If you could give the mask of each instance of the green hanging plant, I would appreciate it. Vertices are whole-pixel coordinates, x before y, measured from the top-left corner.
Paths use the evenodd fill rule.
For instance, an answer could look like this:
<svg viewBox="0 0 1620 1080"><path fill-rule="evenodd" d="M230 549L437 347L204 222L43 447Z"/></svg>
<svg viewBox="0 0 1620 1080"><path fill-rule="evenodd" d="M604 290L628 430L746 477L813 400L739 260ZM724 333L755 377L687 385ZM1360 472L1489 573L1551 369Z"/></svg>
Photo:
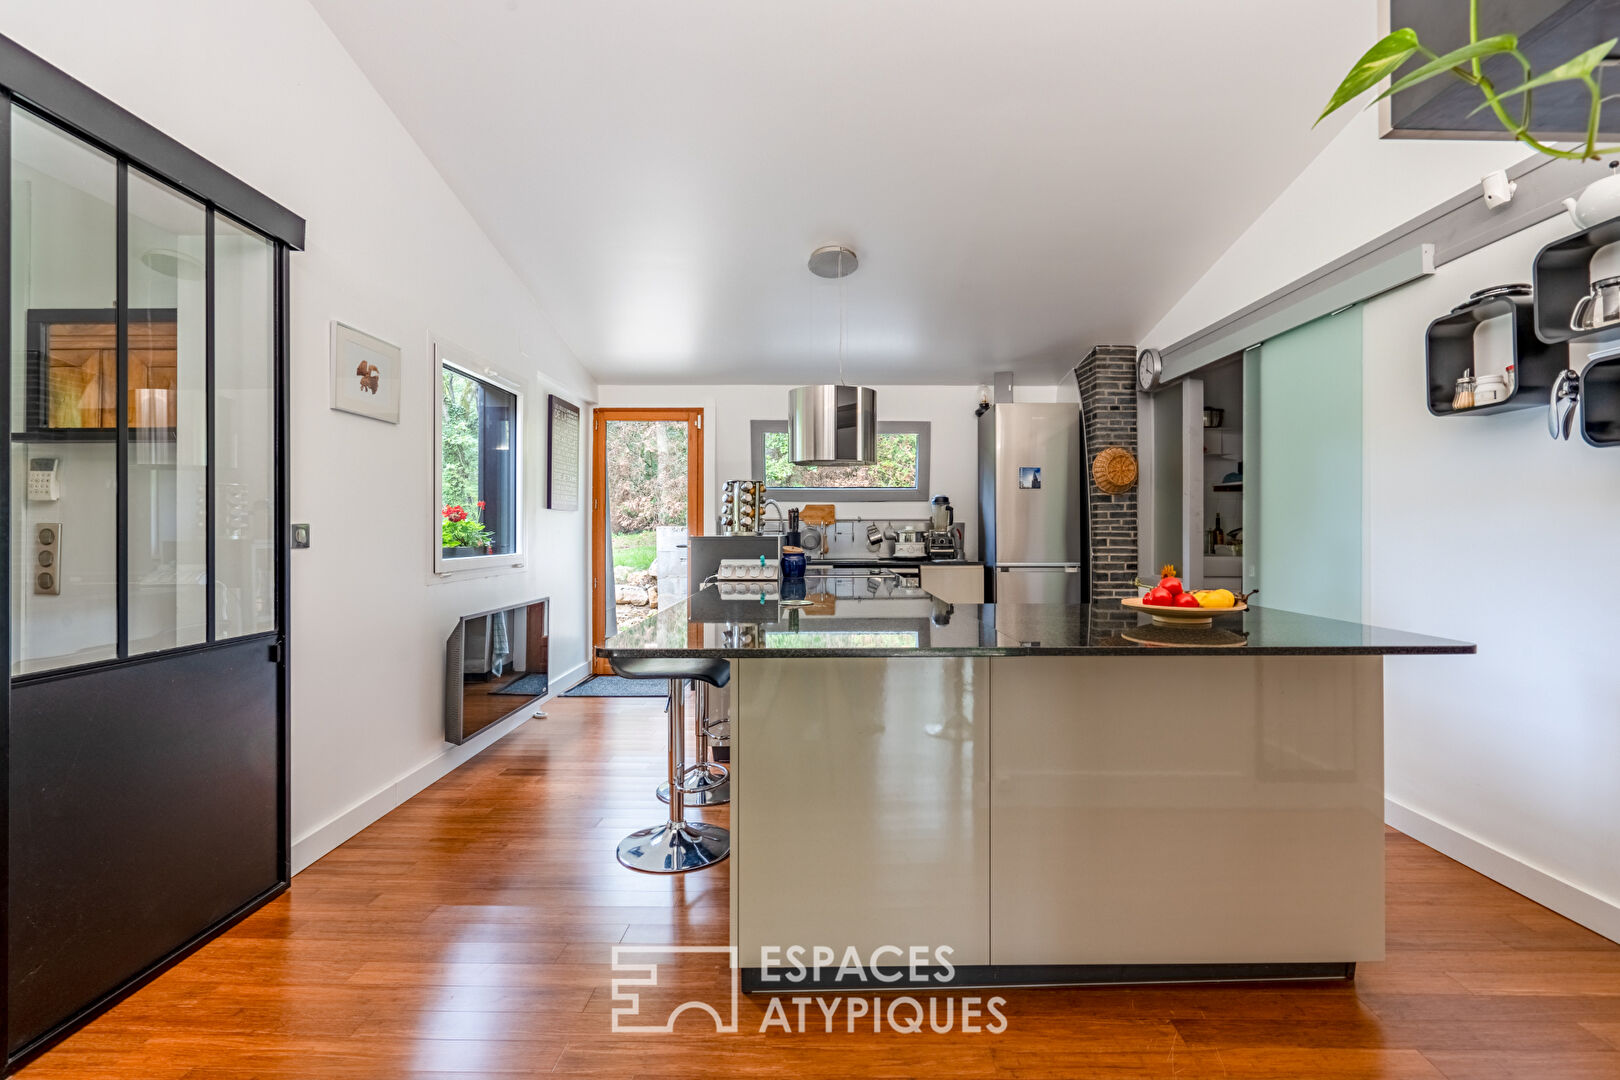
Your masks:
<svg viewBox="0 0 1620 1080"><path fill-rule="evenodd" d="M1470 43L1442 56L1423 46L1411 28L1396 29L1373 46L1355 64L1329 100L1316 124L1378 84L1416 54L1429 61L1389 85L1373 103L1437 77L1453 76L1477 88L1485 100L1473 113L1489 108L1512 137L1545 156L1573 160L1589 160L1620 151L1620 146L1598 147L1596 143L1603 105L1607 100L1594 73L1620 39L1609 39L1536 76L1527 58L1519 51L1517 35L1505 34L1479 39L1478 0L1470 0ZM1558 150L1537 138L1529 131L1533 91L1559 82L1581 81L1589 90L1591 100L1585 144L1575 150ZM1522 68L1523 82L1500 92L1482 71L1481 60L1494 55L1510 55ZM1518 96L1522 99L1518 116L1509 111L1507 101Z"/></svg>

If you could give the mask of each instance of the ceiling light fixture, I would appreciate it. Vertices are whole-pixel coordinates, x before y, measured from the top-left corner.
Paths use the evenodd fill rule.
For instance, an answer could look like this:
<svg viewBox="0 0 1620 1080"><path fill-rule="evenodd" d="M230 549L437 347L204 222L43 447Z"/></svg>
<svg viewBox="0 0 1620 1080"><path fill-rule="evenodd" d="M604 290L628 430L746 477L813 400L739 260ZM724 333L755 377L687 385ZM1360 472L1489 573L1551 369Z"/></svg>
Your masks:
<svg viewBox="0 0 1620 1080"><path fill-rule="evenodd" d="M844 373L845 317L844 279L858 268L856 252L836 244L814 250L807 265L814 275L838 281L839 332L837 353L839 381L835 384L817 384L794 388L789 395L789 449L793 464L805 466L870 465L876 461L876 429L875 392L872 388L846 385Z"/></svg>

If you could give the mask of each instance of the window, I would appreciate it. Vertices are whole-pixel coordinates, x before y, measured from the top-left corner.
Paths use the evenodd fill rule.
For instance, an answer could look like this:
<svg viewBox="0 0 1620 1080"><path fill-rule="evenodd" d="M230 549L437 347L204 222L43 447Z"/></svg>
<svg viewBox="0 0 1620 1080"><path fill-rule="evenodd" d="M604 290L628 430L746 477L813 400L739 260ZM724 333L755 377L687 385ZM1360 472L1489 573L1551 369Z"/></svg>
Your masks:
<svg viewBox="0 0 1620 1080"><path fill-rule="evenodd" d="M438 429L439 454L438 549L435 568L441 571L508 562L519 553L520 513L518 476L520 415L520 395L514 390L476 375L450 356L446 347L438 345L440 406Z"/></svg>
<svg viewBox="0 0 1620 1080"><path fill-rule="evenodd" d="M877 459L871 466L796 466L789 457L787 421L751 421L752 476L765 478L768 496L781 500L800 501L821 498L835 498L839 501L914 501L928 498L930 454L929 446L930 426L928 422L878 422Z"/></svg>

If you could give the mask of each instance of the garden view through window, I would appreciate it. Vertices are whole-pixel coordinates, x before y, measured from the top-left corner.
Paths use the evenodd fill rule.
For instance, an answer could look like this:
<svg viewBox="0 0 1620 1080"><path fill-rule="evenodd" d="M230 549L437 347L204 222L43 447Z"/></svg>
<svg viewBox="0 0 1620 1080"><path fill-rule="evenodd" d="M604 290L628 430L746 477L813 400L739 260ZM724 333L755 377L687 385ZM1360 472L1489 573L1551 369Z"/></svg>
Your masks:
<svg viewBox="0 0 1620 1080"><path fill-rule="evenodd" d="M444 559L510 554L517 550L516 524L518 516L516 476L517 448L517 396L512 392L481 380L447 364L441 367L441 415L440 444L442 501L439 526Z"/></svg>
<svg viewBox="0 0 1620 1080"><path fill-rule="evenodd" d="M872 465L850 466L797 466L790 458L788 433L784 424L780 430L767 430L760 433L763 442L764 478L769 489L836 489L890 491L919 491L924 485L925 477L921 476L925 433L917 431L880 432L877 437L876 459Z"/></svg>

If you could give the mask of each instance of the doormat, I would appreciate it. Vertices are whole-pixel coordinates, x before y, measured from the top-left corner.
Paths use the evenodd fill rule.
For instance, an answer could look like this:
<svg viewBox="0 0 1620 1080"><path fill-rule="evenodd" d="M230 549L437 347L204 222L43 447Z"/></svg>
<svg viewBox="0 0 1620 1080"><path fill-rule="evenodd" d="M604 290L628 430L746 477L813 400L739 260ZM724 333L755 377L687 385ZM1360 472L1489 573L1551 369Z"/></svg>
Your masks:
<svg viewBox="0 0 1620 1080"><path fill-rule="evenodd" d="M661 679L652 680L630 679L615 675L595 675L565 692L563 697L632 697L665 698L668 694L668 681Z"/></svg>
<svg viewBox="0 0 1620 1080"><path fill-rule="evenodd" d="M543 672L527 674L493 693L500 695L509 695L531 697L537 697L544 696L548 691L548 675Z"/></svg>

